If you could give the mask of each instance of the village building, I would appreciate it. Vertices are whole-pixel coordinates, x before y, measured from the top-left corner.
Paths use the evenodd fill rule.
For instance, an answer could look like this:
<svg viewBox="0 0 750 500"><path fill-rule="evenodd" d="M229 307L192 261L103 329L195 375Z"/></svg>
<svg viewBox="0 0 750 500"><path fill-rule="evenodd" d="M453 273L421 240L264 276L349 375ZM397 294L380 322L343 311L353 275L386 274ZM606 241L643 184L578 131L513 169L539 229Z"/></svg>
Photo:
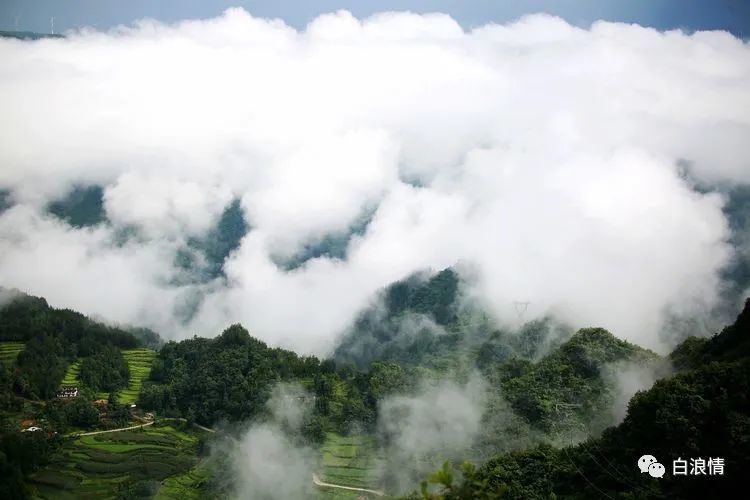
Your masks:
<svg viewBox="0 0 750 500"><path fill-rule="evenodd" d="M57 393L57 398L74 398L78 396L79 392L77 387L73 386L62 386Z"/></svg>

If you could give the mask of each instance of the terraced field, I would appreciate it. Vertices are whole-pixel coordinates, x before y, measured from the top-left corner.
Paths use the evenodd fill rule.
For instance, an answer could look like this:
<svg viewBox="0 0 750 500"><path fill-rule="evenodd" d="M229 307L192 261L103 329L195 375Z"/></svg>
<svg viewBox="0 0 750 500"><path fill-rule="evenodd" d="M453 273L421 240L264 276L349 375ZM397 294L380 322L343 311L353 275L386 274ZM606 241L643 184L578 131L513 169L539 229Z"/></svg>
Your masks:
<svg viewBox="0 0 750 500"><path fill-rule="evenodd" d="M317 496L317 500L351 500L374 499L384 498L376 495L360 492L328 488L319 488Z"/></svg>
<svg viewBox="0 0 750 500"><path fill-rule="evenodd" d="M120 391L119 395L121 404L130 404L136 401L141 388L142 382L148 378L151 368L151 364L157 353L149 348L139 348L135 349L123 350L122 353L128 364L130 372L130 378L128 387ZM70 364L61 385L79 385L78 377L80 370L80 360L77 360ZM107 398L108 394L105 392L96 393L96 398Z"/></svg>
<svg viewBox="0 0 750 500"><path fill-rule="evenodd" d="M0 362L4 366L8 366L13 364L17 356L24 348L24 342L19 342L4 341L0 343Z"/></svg>
<svg viewBox="0 0 750 500"><path fill-rule="evenodd" d="M211 478L208 469L198 466L185 473L169 477L161 483L160 487L154 498L156 500L199 500L204 497L202 494L204 484Z"/></svg>
<svg viewBox="0 0 750 500"><path fill-rule="evenodd" d="M380 489L380 472L382 468L382 458L377 455L374 439L368 436L343 436L333 433L326 433L326 443L321 447L322 460L319 475L323 482L347 486L374 489ZM321 488L321 498L356 498L359 494Z"/></svg>
<svg viewBox="0 0 750 500"><path fill-rule="evenodd" d="M199 480L191 481L202 474L200 469L194 469L198 462L196 454L198 439L198 431L184 431L166 425L85 437L66 443L50 464L30 476L30 485L32 496L39 499L89 498L94 499L114 498L126 492L142 490L156 491L165 488L165 495L181 488L180 498L197 498ZM163 495L162 498L178 498Z"/></svg>
<svg viewBox="0 0 750 500"><path fill-rule="evenodd" d="M80 360L77 360L69 365L61 385L78 385L78 377L80 370Z"/></svg>
<svg viewBox="0 0 750 500"><path fill-rule="evenodd" d="M132 403L136 401L141 388L142 382L147 379L150 373L152 361L156 356L156 352L147 348L137 348L139 349L122 350L123 354L128 364L130 372L130 379L128 388L120 391L120 403Z"/></svg>

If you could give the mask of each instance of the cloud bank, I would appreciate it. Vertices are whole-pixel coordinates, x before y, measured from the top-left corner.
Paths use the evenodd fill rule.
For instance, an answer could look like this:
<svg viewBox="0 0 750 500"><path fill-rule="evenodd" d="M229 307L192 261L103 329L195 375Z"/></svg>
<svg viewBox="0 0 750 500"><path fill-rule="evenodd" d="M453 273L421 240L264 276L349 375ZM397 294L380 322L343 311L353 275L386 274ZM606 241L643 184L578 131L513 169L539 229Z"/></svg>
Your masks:
<svg viewBox="0 0 750 500"><path fill-rule="evenodd" d="M529 16L509 25L487 25L466 32L449 16L384 13L360 21L344 11L318 17L302 31L231 8L219 18L166 25L149 21L103 33L86 29L64 39L29 42L0 39L0 105L3 112L0 139L0 188L10 191L14 205L0 213L0 283L46 297L50 302L114 320L150 326L167 336L213 335L238 320L264 341L322 353L378 288L419 269L470 262L480 277L477 292L500 319L514 316L512 301L530 300L528 317L551 313L576 326L599 325L646 347L665 350L659 335L666 311L678 315L712 308L720 298L719 272L734 254L720 194L695 191L680 167L690 165L690 175L708 185L750 183L750 46L724 32L661 32L632 25L600 22L582 30L548 15ZM250 229L224 263L222 276L206 281L181 280L175 256L190 240L207 234L233 199L238 199ZM102 185L106 224L75 229L44 210L76 185ZM373 213L365 229L349 239L344 258L317 257L290 271L276 264L329 235L344 233L367 211ZM178 313L188 302L198 308L187 319Z"/></svg>

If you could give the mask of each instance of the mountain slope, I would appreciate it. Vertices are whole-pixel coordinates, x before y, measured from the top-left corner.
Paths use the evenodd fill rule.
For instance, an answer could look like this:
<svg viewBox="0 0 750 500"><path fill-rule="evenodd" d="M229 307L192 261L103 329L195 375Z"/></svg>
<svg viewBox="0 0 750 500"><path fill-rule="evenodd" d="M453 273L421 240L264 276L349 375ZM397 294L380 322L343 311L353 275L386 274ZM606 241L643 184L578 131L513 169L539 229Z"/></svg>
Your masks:
<svg viewBox="0 0 750 500"><path fill-rule="evenodd" d="M626 418L620 425L606 430L601 437L575 446L559 449L544 445L528 450L499 455L488 461L478 470L467 475L468 479L446 491L440 498L487 498L492 494L503 492L503 498L707 498L733 498L747 486L745 471L750 470L750 360L747 349L750 338L750 299L736 322L709 340L699 342L689 341L692 357L684 356L686 348L682 345L672 354L679 359L699 361L674 376L657 381L651 389L637 393L630 401ZM672 471L674 460L721 458L724 462L723 475L673 476ZM658 479L639 473L637 459L644 454L654 455L666 467L666 476Z"/></svg>
<svg viewBox="0 0 750 500"><path fill-rule="evenodd" d="M467 299L465 291L467 284L452 267L435 273L427 272L416 273L392 284L380 291L371 305L360 313L354 323L341 339L333 357L338 364L351 364L364 369L373 361L391 361L410 366L423 366L444 369L477 364L480 368L502 362L515 356L534 360L571 334L570 329L549 318L528 322L515 332L501 327L478 305Z"/></svg>

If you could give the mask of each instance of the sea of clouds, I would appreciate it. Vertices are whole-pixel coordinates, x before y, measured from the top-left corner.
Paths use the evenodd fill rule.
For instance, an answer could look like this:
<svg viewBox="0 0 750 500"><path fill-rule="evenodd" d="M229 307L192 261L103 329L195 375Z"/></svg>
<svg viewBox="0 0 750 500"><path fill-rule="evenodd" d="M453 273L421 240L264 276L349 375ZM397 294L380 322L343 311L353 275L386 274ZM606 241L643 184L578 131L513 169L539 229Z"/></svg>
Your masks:
<svg viewBox="0 0 750 500"><path fill-rule="evenodd" d="M55 306L72 308L113 321L149 326L170 338L217 334L230 323L241 322L264 341L323 354L377 289L416 270L470 263L479 274L476 291L499 319L514 317L513 301L530 300L528 318L552 313L576 326L600 325L631 341L664 352L664 315L692 315L716 307L722 286L718 273L733 256L721 193L695 189L693 185L728 186L750 182L750 46L726 32L663 32L635 25L599 22L584 30L547 15L528 16L508 25L487 25L467 30L443 14L383 13L361 20L344 11L320 16L299 32L278 20L256 18L241 9L230 9L218 18L166 25L150 20L104 32L84 30L36 42L0 39L0 187L10 191L14 205L0 214L0 284L45 297ZM224 276L207 282L176 281L175 255L187 240L207 234L231 200L239 199L250 230L224 264ZM102 185L107 224L76 229L46 212L47 203L64 196L74 185ZM328 234L344 232L367 210L375 210L365 232L350 239L345 259L316 258L289 272L276 265L277 256L291 256ZM175 313L195 294L203 298L187 324ZM123 241L119 236L127 229L138 236Z"/></svg>

